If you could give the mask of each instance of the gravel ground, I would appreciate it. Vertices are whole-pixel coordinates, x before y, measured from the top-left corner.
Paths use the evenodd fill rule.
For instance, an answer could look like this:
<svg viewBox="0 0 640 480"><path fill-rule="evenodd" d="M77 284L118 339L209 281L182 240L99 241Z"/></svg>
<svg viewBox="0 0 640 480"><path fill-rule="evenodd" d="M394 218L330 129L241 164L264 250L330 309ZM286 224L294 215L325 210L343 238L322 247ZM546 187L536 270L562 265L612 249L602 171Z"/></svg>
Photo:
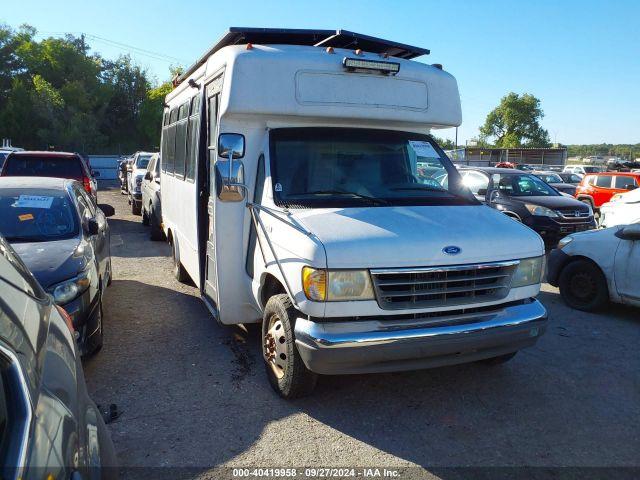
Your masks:
<svg viewBox="0 0 640 480"><path fill-rule="evenodd" d="M114 280L105 297L105 338L103 351L85 363L87 381L94 400L100 404L116 403L122 411L121 417L109 425L121 465L133 468L124 472L126 478L158 478L161 472L172 472L171 478L216 478L214 467L392 467L426 476L453 477L445 467L459 466L608 467L640 466L640 316L638 310L613 305L604 315L585 314L565 307L555 289L546 284L539 298L549 310L550 326L536 347L520 352L511 362L495 368L474 364L405 373L321 378L314 397L285 402L272 392L264 375L257 331L220 326L212 319L194 287L178 283L172 276L169 244L150 241L139 216L132 216L125 196L114 190L100 192L100 201L114 206L117 214L110 219ZM136 467L178 467L172 470Z"/></svg>

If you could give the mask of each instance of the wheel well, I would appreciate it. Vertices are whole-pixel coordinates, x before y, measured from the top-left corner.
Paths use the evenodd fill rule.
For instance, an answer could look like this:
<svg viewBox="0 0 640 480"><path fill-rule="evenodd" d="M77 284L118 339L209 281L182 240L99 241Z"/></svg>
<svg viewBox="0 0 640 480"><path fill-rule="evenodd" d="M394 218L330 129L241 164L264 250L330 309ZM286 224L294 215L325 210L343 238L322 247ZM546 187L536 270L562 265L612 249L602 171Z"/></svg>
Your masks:
<svg viewBox="0 0 640 480"><path fill-rule="evenodd" d="M520 216L513 212L509 211L504 211L503 214L510 217L515 219L519 221L522 221Z"/></svg>
<svg viewBox="0 0 640 480"><path fill-rule="evenodd" d="M286 290L280 281L276 277L271 274L266 274L265 278L262 285L260 292L260 298L261 306L263 309L271 296L282 293L286 293Z"/></svg>

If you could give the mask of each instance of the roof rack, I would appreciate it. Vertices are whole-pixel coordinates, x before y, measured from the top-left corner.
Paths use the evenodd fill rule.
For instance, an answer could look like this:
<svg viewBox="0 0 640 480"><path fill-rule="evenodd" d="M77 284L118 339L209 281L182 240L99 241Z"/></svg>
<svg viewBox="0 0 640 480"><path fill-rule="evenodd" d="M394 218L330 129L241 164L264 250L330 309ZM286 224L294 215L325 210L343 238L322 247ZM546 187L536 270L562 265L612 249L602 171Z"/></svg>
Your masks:
<svg viewBox="0 0 640 480"><path fill-rule="evenodd" d="M180 83L206 62L211 55L226 46L251 43L258 44L279 44L342 48L359 48L365 51L375 53L385 53L391 56L404 59L411 59L431 53L428 49L413 46L356 33L345 30L287 29L277 28L257 28L231 27L216 44L203 55L178 78L176 84Z"/></svg>

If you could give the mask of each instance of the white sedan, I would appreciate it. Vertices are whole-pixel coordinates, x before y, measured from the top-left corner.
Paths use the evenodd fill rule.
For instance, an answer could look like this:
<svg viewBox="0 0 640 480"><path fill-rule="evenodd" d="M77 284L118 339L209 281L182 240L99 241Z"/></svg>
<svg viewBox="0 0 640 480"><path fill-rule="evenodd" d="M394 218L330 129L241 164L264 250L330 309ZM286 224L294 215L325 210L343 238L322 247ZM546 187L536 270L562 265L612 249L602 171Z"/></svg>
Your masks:
<svg viewBox="0 0 640 480"><path fill-rule="evenodd" d="M640 307L640 222L629 225L572 234L560 240L558 247L549 254L547 279L550 284L559 287L562 298L570 307L586 311L593 311L603 308L609 301Z"/></svg>
<svg viewBox="0 0 640 480"><path fill-rule="evenodd" d="M627 192L614 195L609 202L602 205L600 209L600 220L599 225L605 228L620 225L625 225L640 222L640 188Z"/></svg>

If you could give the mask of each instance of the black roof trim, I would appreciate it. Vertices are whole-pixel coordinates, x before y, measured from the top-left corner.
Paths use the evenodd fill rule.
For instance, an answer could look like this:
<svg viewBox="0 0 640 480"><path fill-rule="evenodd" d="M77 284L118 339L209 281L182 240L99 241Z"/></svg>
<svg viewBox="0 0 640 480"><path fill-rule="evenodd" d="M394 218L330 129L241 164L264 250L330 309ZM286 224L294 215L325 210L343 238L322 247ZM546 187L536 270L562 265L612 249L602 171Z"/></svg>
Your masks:
<svg viewBox="0 0 640 480"><path fill-rule="evenodd" d="M339 29L335 30L264 28L231 27L216 44L203 55L178 78L176 82L180 83L206 62L209 57L220 49L230 45L237 45L250 43L267 45L272 44L303 45L310 46L343 48L359 48L365 51L375 53L385 53L393 57L405 59L410 59L429 54L430 50L401 43Z"/></svg>

